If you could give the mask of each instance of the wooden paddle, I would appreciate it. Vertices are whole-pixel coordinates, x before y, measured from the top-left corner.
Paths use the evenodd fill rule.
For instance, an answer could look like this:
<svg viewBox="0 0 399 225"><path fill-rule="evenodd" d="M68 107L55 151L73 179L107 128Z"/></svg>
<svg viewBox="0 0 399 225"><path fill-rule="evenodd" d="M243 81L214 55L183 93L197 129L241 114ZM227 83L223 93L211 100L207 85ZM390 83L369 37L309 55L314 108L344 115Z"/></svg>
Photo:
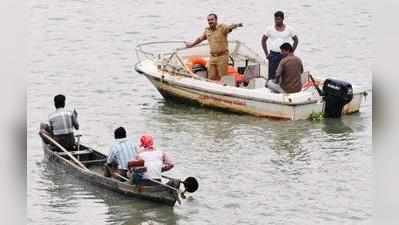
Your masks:
<svg viewBox="0 0 399 225"><path fill-rule="evenodd" d="M162 175L162 177L171 180L176 180L184 184L185 190L186 191L190 193L191 193L195 192L198 188L199 186L197 180L193 177L189 177L184 180L184 181L166 176ZM132 160L128 162L128 168L143 167L144 165L144 160ZM154 180L153 182L155 182Z"/></svg>
<svg viewBox="0 0 399 225"><path fill-rule="evenodd" d="M89 169L78 160L68 151L62 146L58 143L52 138L45 133L41 131L40 134L47 138L47 140L48 140L65 153L78 165L84 170L89 171Z"/></svg>
<svg viewBox="0 0 399 225"><path fill-rule="evenodd" d="M178 194L177 196L180 196L179 195L179 194L184 196L184 192L181 192L180 190L168 185L156 180L150 178L146 178L146 179L165 187L169 188L173 190ZM113 174L120 178L124 180L125 181L129 181L129 179L117 173L115 173ZM177 199L175 200L177 200L179 204L181 204L181 200L177 197Z"/></svg>
<svg viewBox="0 0 399 225"><path fill-rule="evenodd" d="M309 75L308 75L317 91L320 96L323 96L323 93L318 86L315 81L312 75L309 73Z"/></svg>

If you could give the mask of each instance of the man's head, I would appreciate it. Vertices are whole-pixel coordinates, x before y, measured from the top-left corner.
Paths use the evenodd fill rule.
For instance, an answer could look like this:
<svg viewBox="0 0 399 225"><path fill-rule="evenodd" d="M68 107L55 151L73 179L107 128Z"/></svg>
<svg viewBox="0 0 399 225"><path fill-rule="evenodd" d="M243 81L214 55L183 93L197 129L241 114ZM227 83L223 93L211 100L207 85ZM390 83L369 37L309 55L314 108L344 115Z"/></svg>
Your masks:
<svg viewBox="0 0 399 225"><path fill-rule="evenodd" d="M210 28L214 29L216 27L217 23L217 15L214 13L210 13L207 17L208 24Z"/></svg>
<svg viewBox="0 0 399 225"><path fill-rule="evenodd" d="M118 127L120 128L115 129L114 134L115 139L119 139L126 138L126 130L122 127Z"/></svg>
<svg viewBox="0 0 399 225"><path fill-rule="evenodd" d="M154 149L154 144L153 137L151 135L147 134L143 134L140 139L140 147L142 147L147 150L151 150Z"/></svg>
<svg viewBox="0 0 399 225"><path fill-rule="evenodd" d="M65 96L61 94L57 95L54 98L54 104L56 109L65 107Z"/></svg>
<svg viewBox="0 0 399 225"><path fill-rule="evenodd" d="M289 54L293 52L293 48L290 43L286 43L288 42L284 43L280 46L281 52L281 53L283 56L287 56Z"/></svg>
<svg viewBox="0 0 399 225"><path fill-rule="evenodd" d="M275 25L277 26L281 26L283 25L284 17L284 13L281 11L277 11L277 13L276 11L274 15Z"/></svg>

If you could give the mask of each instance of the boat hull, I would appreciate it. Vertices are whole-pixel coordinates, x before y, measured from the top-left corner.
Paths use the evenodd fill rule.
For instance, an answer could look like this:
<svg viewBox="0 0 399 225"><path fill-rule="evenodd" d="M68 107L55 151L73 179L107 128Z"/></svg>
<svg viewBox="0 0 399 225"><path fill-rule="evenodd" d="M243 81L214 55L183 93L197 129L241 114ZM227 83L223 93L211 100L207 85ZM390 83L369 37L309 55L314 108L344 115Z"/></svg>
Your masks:
<svg viewBox="0 0 399 225"><path fill-rule="evenodd" d="M295 105L281 104L270 102L264 102L248 99L244 99L231 96L216 94L200 90L196 90L172 84L148 75L147 77L157 89L164 98L168 100L177 100L181 102L194 103L198 105L229 111L237 113L248 114L260 117L265 117L288 120L292 120L307 119L312 112L321 112L323 105L322 103L313 102L312 104L301 104Z"/></svg>
<svg viewBox="0 0 399 225"><path fill-rule="evenodd" d="M193 103L197 105L235 112L236 113L249 114L254 116L288 120L294 120L307 119L313 113L319 113L323 111L324 106L324 102L320 97L319 101L315 101L299 104L282 104L278 102L268 101L262 101L258 99L244 98L236 97L232 95L228 95L217 93L213 93L206 90L180 85L175 82L146 73L136 68L137 71L145 75L157 89L166 100L171 100L186 103ZM358 92L354 94L352 101L345 105L343 109L343 114L351 114L359 111L365 92Z"/></svg>
<svg viewBox="0 0 399 225"><path fill-rule="evenodd" d="M106 177L99 173L93 170L96 168L102 167L103 163L96 165L86 165L89 170L85 170L81 168L71 161L66 157L61 156L60 152L56 152L51 149L50 144L43 143L43 149L46 157L49 161L57 164L62 166L66 170L70 173L77 177L90 183L104 188L124 195L130 197L134 199L142 199L160 203L165 204L170 206L174 206L178 196L171 191L161 186L146 186L132 185L125 182L121 182L115 179ZM95 157L106 158L106 156L92 149L91 149L95 155Z"/></svg>

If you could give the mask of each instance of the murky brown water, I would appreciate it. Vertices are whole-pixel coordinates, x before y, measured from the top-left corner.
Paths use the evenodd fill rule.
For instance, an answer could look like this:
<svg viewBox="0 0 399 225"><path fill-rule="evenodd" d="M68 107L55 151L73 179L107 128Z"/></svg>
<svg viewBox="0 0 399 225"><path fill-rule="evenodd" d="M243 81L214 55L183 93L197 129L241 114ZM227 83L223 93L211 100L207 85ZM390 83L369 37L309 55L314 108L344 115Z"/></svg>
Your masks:
<svg viewBox="0 0 399 225"><path fill-rule="evenodd" d="M372 63L369 38L371 18L370 7L363 1L319 1L315 0L275 2L255 1L186 1L102 0L87 1L79 0L36 0L31 3L31 31L30 42L31 66L28 91L28 217L31 224L248 224L369 224L372 216L373 175L371 141L371 97L368 98L360 113L337 120L326 120L322 122L298 121L283 122L231 114L166 102L144 77L132 70L137 61L134 50L136 44L146 41L171 40L192 40L200 34L206 24L205 17L211 11L218 13L221 22L243 22L245 27L232 33L230 39L240 39L261 54L260 37L266 26L272 23L274 9L284 9L287 13L287 22L297 30L300 40L297 53L303 60L307 69L323 76L343 79L371 88L371 73L369 67ZM87 184L44 160L40 139L37 134L39 123L47 119L47 114L53 110L52 97L59 93L67 94L67 103L78 110L84 142L105 153L112 142L113 129L119 125L127 126L130 137L136 139L143 132L153 132L158 147L170 153L177 165L169 174L177 177L196 176L201 187L193 197L173 209L144 201L126 199L122 196Z"/></svg>

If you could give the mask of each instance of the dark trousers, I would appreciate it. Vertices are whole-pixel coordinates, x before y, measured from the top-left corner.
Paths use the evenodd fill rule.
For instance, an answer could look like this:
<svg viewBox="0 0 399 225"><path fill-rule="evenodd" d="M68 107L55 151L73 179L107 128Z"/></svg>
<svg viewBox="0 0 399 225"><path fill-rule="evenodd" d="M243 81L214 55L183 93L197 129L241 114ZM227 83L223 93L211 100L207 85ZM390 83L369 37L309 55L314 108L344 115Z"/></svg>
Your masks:
<svg viewBox="0 0 399 225"><path fill-rule="evenodd" d="M68 134L60 135L54 135L54 137L55 141L56 141L66 149L66 150L71 151L74 149L75 141L74 134L72 133Z"/></svg>
<svg viewBox="0 0 399 225"><path fill-rule="evenodd" d="M270 80L275 79L276 73L276 71L280 62L283 57L279 52L270 51L268 70L268 80Z"/></svg>
<svg viewBox="0 0 399 225"><path fill-rule="evenodd" d="M61 135L54 135L53 136L52 131L47 123L41 123L40 126L40 128L46 131L49 136L50 136L57 142L67 150L70 151L74 150L75 140L74 135L73 133ZM63 151L61 150L54 146L54 149L57 151ZM52 143L46 140L45 139L45 143L48 144L52 144Z"/></svg>

